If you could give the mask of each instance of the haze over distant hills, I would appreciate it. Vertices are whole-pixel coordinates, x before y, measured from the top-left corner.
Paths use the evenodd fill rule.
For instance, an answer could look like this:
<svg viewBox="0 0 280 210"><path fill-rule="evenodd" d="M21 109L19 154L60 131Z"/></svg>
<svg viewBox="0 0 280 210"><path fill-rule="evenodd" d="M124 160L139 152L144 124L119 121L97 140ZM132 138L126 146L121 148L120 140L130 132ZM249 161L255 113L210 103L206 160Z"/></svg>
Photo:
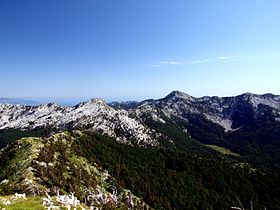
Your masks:
<svg viewBox="0 0 280 210"><path fill-rule="evenodd" d="M44 97L40 98L41 97L35 97L31 99L21 98L13 98L3 97L1 98L0 99L0 104L8 104L31 105L37 105L51 103L55 103L64 106L72 106L77 104L83 101L87 101L89 97L77 98L73 97L73 98L48 97Z"/></svg>
<svg viewBox="0 0 280 210"><path fill-rule="evenodd" d="M20 98L0 98L0 103L5 104L13 104L28 105L34 105L38 104L38 102L31 100L24 99Z"/></svg>

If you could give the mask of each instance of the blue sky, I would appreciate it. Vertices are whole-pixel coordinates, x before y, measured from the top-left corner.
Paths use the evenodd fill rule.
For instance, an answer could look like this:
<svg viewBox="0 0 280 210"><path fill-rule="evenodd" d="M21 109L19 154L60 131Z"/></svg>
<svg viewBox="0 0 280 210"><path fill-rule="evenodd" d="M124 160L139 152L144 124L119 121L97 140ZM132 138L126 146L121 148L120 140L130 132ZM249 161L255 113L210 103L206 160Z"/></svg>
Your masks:
<svg viewBox="0 0 280 210"><path fill-rule="evenodd" d="M280 95L280 29L279 25L280 15L280 1L276 0L139 0L6 0L0 0L0 97L15 97L57 100L84 99L99 97L104 98L109 101L116 100L137 100L162 97L173 90L180 90L195 96L212 95L226 96L239 94L245 92L264 93L271 92Z"/></svg>

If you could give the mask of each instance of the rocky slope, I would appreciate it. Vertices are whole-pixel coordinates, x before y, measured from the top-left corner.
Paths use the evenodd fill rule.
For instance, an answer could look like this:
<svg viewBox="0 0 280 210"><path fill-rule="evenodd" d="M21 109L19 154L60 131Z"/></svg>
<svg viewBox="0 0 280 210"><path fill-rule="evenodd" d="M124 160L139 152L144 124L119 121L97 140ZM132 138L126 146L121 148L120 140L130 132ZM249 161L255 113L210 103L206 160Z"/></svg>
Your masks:
<svg viewBox="0 0 280 210"><path fill-rule="evenodd" d="M148 145L154 146L158 144L155 133L135 119L129 118L127 111L121 110L115 110L105 104L104 100L98 99L93 99L93 100L70 107L64 107L54 104L44 104L37 106L29 106L5 104L0 104L0 129L9 129L9 128L25 130L43 129L56 130L72 129L79 128L95 130L116 138L117 141L129 144Z"/></svg>
<svg viewBox="0 0 280 210"><path fill-rule="evenodd" d="M184 133L199 141L204 144L209 144L227 148L250 159L250 161L256 162L274 167L280 167L279 163L280 135L280 96L269 94L260 95L248 93L233 97L209 97L209 96L198 98L193 97L185 93L177 91L174 91L162 99L154 100L147 100L142 102L127 104L117 103L111 104L115 109L124 108L129 112L129 116L138 120L149 127L154 129L167 135L166 130L172 130L172 132L180 132L180 137Z"/></svg>
<svg viewBox="0 0 280 210"><path fill-rule="evenodd" d="M238 116L242 111L247 112L253 111L251 118L257 118L263 116L266 109L270 109L275 121L280 121L280 97L272 94L257 95L257 94L246 93L235 97L211 97L207 96L199 98L193 97L185 93L178 91L173 91L164 98L156 100L148 100L137 103L134 102L129 105L127 102L123 103L114 103L110 104L112 107L125 109L129 111L132 116L142 121L148 114L154 121L165 123L164 118L179 118L183 120L187 123L189 122L191 118L197 117L216 124L223 128L225 132L233 131L241 126L245 125L246 122L241 122L242 119L238 119Z"/></svg>
<svg viewBox="0 0 280 210"><path fill-rule="evenodd" d="M47 196L46 202L53 202L51 196L57 195L56 200L66 198L58 194L71 194L76 196L75 199L87 206L96 209L117 209L115 208L125 209L129 208L134 209L150 209L144 202L134 195L128 190L124 189L117 184L113 177L94 162L89 162L83 155L80 143L88 135L78 131L71 132L63 132L55 134L47 138L39 138L29 137L21 139L1 150L0 155L0 194L4 194L8 195L17 193L24 194L28 196ZM71 199L70 195L67 200Z"/></svg>

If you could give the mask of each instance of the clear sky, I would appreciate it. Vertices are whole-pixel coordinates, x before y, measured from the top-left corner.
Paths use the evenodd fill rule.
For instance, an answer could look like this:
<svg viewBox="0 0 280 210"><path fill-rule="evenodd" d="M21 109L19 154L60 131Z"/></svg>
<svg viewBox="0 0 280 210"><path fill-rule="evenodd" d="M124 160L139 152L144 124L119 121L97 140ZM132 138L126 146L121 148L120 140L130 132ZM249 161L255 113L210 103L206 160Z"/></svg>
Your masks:
<svg viewBox="0 0 280 210"><path fill-rule="evenodd" d="M271 92L280 95L280 0L274 0L0 0L0 97L6 97L67 99L100 97L109 100L137 100L162 97L173 90L180 90L195 96L210 95L226 96L240 94L244 92L264 93Z"/></svg>

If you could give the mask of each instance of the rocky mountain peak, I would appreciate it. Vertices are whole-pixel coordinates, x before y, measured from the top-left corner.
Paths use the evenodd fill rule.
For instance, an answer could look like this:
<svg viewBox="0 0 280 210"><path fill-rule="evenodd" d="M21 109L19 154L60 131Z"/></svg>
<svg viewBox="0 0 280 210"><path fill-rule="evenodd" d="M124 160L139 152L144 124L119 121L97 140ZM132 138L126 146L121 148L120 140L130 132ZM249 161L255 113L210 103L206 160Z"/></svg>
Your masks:
<svg viewBox="0 0 280 210"><path fill-rule="evenodd" d="M194 100L194 97L191 96L183 92L176 90L174 91L173 91L164 98L165 99L169 100L170 99L179 99L192 100L190 101Z"/></svg>
<svg viewBox="0 0 280 210"><path fill-rule="evenodd" d="M79 103L79 107L83 107L85 109L91 109L99 107L100 108L109 108L105 101L105 100L97 98L94 98L86 102L84 102L80 104Z"/></svg>
<svg viewBox="0 0 280 210"><path fill-rule="evenodd" d="M135 119L129 117L127 111L123 110L116 110L107 105L103 99L91 99L90 101L81 103L72 107L63 107L52 103L48 104L44 104L37 106L9 105L0 105L0 129L9 129L9 128L25 130L42 129L48 128L46 129L60 130L77 128L82 129L89 129L98 131L103 134L106 134L117 139L117 141L129 144L133 142L144 145L157 145L157 141L151 136L154 136L154 132L147 128Z"/></svg>
<svg viewBox="0 0 280 210"><path fill-rule="evenodd" d="M46 108L53 108L61 106L55 103L45 103L47 104L42 104L37 107Z"/></svg>
<svg viewBox="0 0 280 210"><path fill-rule="evenodd" d="M187 127L190 127L192 122L195 124L198 118L206 123L210 122L220 126L224 129L225 132L233 131L241 127L244 123L244 117L248 118L248 112L252 111L252 115L250 119L254 120L258 116L262 114L266 109L267 113L270 110L272 118L276 120L280 119L280 96L269 94L260 95L247 92L241 95L230 97L204 96L198 99L180 91L173 91L163 99L151 101L147 103L142 102L137 106L127 109L132 116L137 116L137 119L141 121L145 117L149 115L157 122L166 122L162 119L178 119L185 122Z"/></svg>
<svg viewBox="0 0 280 210"><path fill-rule="evenodd" d="M85 103L92 104L97 104L102 105L106 105L106 103L104 99L96 98L94 98Z"/></svg>
<svg viewBox="0 0 280 210"><path fill-rule="evenodd" d="M236 99L250 104L256 109L258 108L259 104L265 105L272 108L276 109L280 109L280 97L272 94L270 93L264 94L262 95L250 93L246 92L248 93L245 93L236 97Z"/></svg>
<svg viewBox="0 0 280 210"><path fill-rule="evenodd" d="M82 108L86 109L96 107L107 107L107 105L105 101L105 100L97 98L93 98L88 101L84 102L82 102L72 107L75 108Z"/></svg>

